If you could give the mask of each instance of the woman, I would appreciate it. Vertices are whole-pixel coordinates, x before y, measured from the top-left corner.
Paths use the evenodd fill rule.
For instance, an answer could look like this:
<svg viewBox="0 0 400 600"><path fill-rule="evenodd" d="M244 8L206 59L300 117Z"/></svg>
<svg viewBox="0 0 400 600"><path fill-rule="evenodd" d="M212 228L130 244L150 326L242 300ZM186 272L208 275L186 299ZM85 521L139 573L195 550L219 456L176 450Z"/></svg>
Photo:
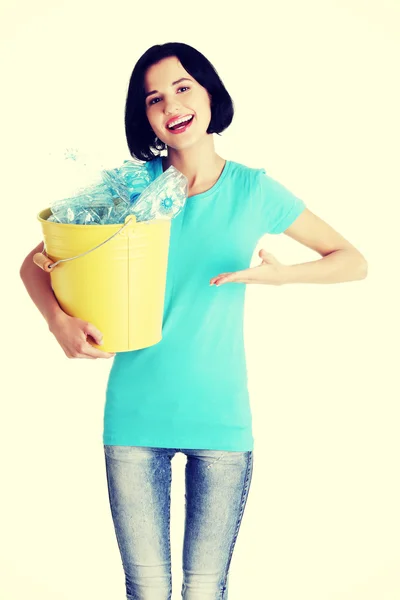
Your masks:
<svg viewBox="0 0 400 600"><path fill-rule="evenodd" d="M185 600L227 599L229 567L251 484L254 445L243 339L244 284L332 283L366 278L366 259L348 241L306 208L305 203L260 169L251 168L223 158L215 152L212 134L224 131L232 121L234 104L211 63L199 52L186 44L170 43L151 47L138 61L131 76L126 104L125 125L128 145L132 156L145 161L154 178L173 165L188 178L188 197L183 211L172 221L164 311L162 341L154 346L133 352L117 353L110 372L104 417L104 450L111 512L125 573L127 599L167 600L171 598L170 506L171 460L178 451L186 455L186 511L183 553L183 581L181 593ZM53 296L48 276L32 265L32 255L43 248L42 243L26 257L20 272L29 293L68 357L91 358L112 357L89 344L88 335L101 344L101 333L92 325L64 314ZM264 250L260 250L261 265L248 268L257 240L266 233L283 233L318 252L323 258L309 263L286 266Z"/></svg>

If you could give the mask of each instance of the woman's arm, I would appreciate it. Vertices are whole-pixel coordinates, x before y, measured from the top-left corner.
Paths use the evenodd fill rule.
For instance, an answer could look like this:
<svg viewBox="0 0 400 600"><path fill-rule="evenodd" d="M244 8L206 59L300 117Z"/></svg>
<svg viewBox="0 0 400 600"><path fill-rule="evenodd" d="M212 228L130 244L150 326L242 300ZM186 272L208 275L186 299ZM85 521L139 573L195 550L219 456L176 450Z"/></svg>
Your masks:
<svg viewBox="0 0 400 600"><path fill-rule="evenodd" d="M42 241L38 246L33 249L25 258L20 269L20 276L30 297L45 319L51 331L58 318L65 314L58 303L51 286L50 274L38 267L32 260L35 253L42 252L44 245Z"/></svg>
<svg viewBox="0 0 400 600"><path fill-rule="evenodd" d="M58 303L51 286L50 274L38 267L33 261L34 254L43 250L43 242L42 242L27 255L20 269L20 275L29 295L47 322L50 331L55 337L68 358L109 358L115 356L115 353L108 353L95 348L86 338L90 335L97 345L102 345L102 333L92 324L81 319L73 317L64 312Z"/></svg>

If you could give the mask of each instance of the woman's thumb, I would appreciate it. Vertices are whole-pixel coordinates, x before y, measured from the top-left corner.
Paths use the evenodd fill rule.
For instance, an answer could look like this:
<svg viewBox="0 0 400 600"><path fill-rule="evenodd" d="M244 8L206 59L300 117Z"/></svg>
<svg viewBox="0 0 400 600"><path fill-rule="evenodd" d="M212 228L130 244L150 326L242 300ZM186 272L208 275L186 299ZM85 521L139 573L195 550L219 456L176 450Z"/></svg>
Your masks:
<svg viewBox="0 0 400 600"><path fill-rule="evenodd" d="M278 262L276 258L272 253L268 252L264 249L261 249L259 253L260 258L265 261L268 262L272 263L276 263Z"/></svg>
<svg viewBox="0 0 400 600"><path fill-rule="evenodd" d="M103 341L103 336L101 332L92 324L88 323L85 329L85 332L87 335L91 335L94 340L95 340L96 344L101 345Z"/></svg>

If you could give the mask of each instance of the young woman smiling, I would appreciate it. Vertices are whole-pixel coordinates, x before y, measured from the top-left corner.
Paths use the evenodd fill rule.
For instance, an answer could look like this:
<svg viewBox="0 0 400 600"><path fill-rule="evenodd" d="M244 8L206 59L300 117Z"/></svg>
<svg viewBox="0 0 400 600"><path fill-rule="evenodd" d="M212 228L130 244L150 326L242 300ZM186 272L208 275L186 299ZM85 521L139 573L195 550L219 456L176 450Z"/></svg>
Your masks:
<svg viewBox="0 0 400 600"><path fill-rule="evenodd" d="M183 580L181 594L185 600L227 599L229 568L249 492L253 467L253 440L243 336L244 284L333 283L366 278L368 265L359 251L326 223L306 208L305 203L260 169L252 168L219 156L215 151L213 133L220 134L232 123L233 102L212 64L199 52L187 44L171 43L153 46L137 61L130 79L125 112L125 129L130 155L145 162L154 179L172 165L187 177L190 191L183 211L172 221L165 300L162 341L152 347L116 355L108 378L103 437L110 507L125 574L127 600L169 600L172 596L170 534L171 460L177 452L186 454L186 509L183 551ZM32 265L32 255L43 248L41 243L25 260L20 273L31 297L49 323L49 327L68 357L96 358L112 356L95 349L86 338L89 334L99 342L101 334L94 326L64 314L52 294L48 275ZM305 264L282 265L276 257L262 249L259 254L262 261L257 267L248 268L255 246L264 233L284 234L319 253L322 258Z"/></svg>

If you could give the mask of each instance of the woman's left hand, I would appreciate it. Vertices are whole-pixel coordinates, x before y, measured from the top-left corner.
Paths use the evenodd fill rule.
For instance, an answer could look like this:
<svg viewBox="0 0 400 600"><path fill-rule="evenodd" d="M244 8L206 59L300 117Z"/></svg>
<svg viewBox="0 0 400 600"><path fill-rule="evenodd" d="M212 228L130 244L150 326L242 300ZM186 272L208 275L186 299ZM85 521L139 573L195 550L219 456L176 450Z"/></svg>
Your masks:
<svg viewBox="0 0 400 600"><path fill-rule="evenodd" d="M262 249L261 248L259 255L263 262L258 266L235 272L227 273L223 273L215 277L210 280L210 285L220 285L231 282L236 283L255 283L262 284L281 285L283 281L282 273L283 274L284 265L277 260L275 256Z"/></svg>

